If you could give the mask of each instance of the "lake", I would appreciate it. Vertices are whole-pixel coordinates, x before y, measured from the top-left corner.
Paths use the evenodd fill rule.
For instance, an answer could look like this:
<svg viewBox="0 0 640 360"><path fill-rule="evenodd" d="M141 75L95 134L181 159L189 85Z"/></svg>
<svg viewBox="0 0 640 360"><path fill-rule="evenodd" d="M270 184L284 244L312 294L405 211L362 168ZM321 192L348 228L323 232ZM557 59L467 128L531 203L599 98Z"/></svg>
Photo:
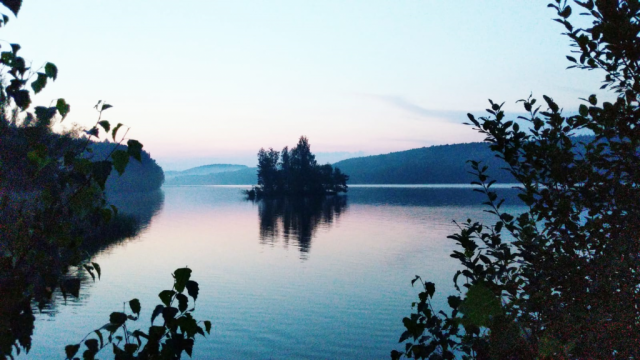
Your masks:
<svg viewBox="0 0 640 360"><path fill-rule="evenodd" d="M457 230L452 220L493 220L492 215L483 211L483 195L473 192L469 186L350 186L348 195L329 198L324 201L268 201L254 203L243 199L242 186L186 186L165 188L150 200L143 196L126 196L112 199L124 212L141 213L143 229L134 237L99 249L93 260L102 267L102 279L94 282L84 274L79 298L63 299L59 293L51 306L37 316L30 358L64 358L64 345L79 342L87 333L104 325L113 311L122 311L124 302L139 297L143 312L136 328L147 331L152 309L160 302L156 294L172 285L171 272L186 265L193 270L192 279L199 282L200 290L194 317L214 323L210 336L196 338L193 359L388 359L391 349L403 349L398 340L403 331L402 318L411 314L411 303L417 300L418 288L413 288L410 282L417 275L436 283L435 305L445 308L447 295L455 293L451 278L460 265L448 256L457 245L446 237ZM525 209L517 201L516 192L507 186L498 192L507 199L505 210L518 213ZM109 349L104 349L98 357L112 358Z"/></svg>

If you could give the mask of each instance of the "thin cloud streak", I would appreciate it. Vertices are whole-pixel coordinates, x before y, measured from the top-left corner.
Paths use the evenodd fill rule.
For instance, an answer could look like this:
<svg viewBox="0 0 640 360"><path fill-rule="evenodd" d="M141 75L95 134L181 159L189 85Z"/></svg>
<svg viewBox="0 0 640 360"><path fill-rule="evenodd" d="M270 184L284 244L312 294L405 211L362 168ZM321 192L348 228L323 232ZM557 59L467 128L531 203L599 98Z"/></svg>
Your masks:
<svg viewBox="0 0 640 360"><path fill-rule="evenodd" d="M435 120L434 118L454 123L463 123L467 118L467 112L451 110L438 110L426 108L411 102L400 96L384 95L368 95L371 97L379 100L410 113L429 120Z"/></svg>

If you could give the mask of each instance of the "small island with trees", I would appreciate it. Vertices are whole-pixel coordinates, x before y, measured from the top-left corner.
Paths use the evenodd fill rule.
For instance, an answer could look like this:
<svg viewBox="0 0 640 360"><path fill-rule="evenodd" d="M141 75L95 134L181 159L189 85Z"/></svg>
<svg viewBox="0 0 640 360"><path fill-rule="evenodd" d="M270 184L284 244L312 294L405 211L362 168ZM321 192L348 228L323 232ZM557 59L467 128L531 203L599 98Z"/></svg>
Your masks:
<svg viewBox="0 0 640 360"><path fill-rule="evenodd" d="M256 198L282 196L297 196L295 197L332 195L347 191L347 181L349 177L338 169L333 167L329 164L318 165L313 154L311 153L309 141L305 136L301 136L296 146L290 150L286 147L280 152L271 148L267 150L261 148L258 153L257 185L245 193L251 201Z"/></svg>

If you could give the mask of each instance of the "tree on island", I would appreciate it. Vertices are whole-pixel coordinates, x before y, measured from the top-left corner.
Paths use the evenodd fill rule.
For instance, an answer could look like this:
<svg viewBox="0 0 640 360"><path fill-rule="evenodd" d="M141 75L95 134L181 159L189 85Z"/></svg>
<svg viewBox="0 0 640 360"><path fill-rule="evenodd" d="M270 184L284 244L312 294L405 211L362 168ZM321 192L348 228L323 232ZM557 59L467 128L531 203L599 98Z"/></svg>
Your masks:
<svg viewBox="0 0 640 360"><path fill-rule="evenodd" d="M280 152L271 148L267 150L261 148L258 153L258 186L246 192L250 199L263 196L319 196L338 193L347 191L347 184L348 176L344 174L337 168L333 168L330 164L318 165L315 156L311 153L309 141L305 136L301 136L296 147L290 150L286 147Z"/></svg>
<svg viewBox="0 0 640 360"><path fill-rule="evenodd" d="M391 358L442 359L637 359L640 354L640 152L640 3L636 0L606 0L575 2L592 23L587 29L575 28L569 20L572 10L566 1L558 0L548 5L557 11L557 21L565 27L574 49L568 59L575 68L605 71L602 88L612 89L617 95L612 102L599 103L596 95L590 95L579 108L578 114L563 115L562 110L550 97L544 95L544 105L538 106L532 97L521 101L528 115L519 122L507 120L501 104L490 102L489 116L478 118L468 115L475 129L485 135L492 151L507 163L507 168L519 183L520 197L528 209L518 214L506 213L487 173L487 166L475 161L471 162L479 190L487 196L488 212L495 215L495 222L484 224L470 220L460 224L458 233L448 236L461 247L450 255L463 266L452 278L459 293L448 297L449 312L435 310L432 305L436 284L415 278L423 289L411 315L403 319L406 330L399 339L405 343L404 352L392 351ZM577 131L587 131L594 135L575 142L571 139Z"/></svg>

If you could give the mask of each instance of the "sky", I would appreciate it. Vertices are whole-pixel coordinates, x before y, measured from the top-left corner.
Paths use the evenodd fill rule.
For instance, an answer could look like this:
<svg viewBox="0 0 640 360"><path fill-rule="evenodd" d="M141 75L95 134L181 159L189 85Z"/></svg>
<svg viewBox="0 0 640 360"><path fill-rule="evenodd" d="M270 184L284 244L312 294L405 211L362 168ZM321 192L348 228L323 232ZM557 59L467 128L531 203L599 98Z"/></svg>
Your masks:
<svg viewBox="0 0 640 360"><path fill-rule="evenodd" d="M532 94L539 99L546 94L568 111L576 111L581 98L596 93L602 79L602 73L566 69L571 48L560 24L553 22L554 12L546 6L549 1L515 0L268 0L183 1L143 0L25 0L22 9L0 32L0 46L7 50L9 42L21 44L20 54L36 68L48 61L58 65L58 79L35 97L34 104L46 105L61 97L71 104L71 112L62 125L78 124L89 129L98 119L93 106L101 99L114 106L103 114L106 120L130 126L128 137L138 139L165 170L179 170L211 163L233 163L255 166L258 148L294 146L301 135L307 136L319 162L333 162L350 157L379 154L433 145L480 141L485 138L464 123L468 112L482 116L489 100L504 102L507 115L517 116L523 106L515 102Z"/></svg>

